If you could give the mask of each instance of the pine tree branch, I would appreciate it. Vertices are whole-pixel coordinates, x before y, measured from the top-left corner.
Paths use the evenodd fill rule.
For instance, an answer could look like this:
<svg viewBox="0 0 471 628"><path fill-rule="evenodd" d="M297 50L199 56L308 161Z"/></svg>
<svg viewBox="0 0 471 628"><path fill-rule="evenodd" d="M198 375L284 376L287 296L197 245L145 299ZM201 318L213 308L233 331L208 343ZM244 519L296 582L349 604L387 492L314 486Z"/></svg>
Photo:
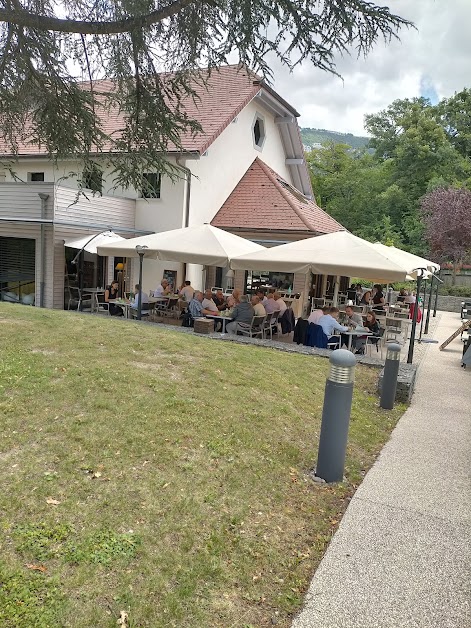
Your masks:
<svg viewBox="0 0 471 628"><path fill-rule="evenodd" d="M50 17L45 15L40 15L21 9L0 9L0 22L5 22L27 28L65 33L73 33L87 35L108 35L126 33L136 29L147 28L177 14L186 7L192 4L197 0L177 0L170 5L147 14L115 21L80 21Z"/></svg>

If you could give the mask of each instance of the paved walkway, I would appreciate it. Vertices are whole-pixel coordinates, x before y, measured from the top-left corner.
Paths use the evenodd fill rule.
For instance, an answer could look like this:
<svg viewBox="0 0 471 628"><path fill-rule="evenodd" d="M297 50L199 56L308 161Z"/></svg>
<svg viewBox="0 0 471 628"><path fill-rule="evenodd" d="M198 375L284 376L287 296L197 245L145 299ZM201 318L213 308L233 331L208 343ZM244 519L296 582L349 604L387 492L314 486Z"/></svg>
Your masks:
<svg viewBox="0 0 471 628"><path fill-rule="evenodd" d="M323 560L313 578L304 609L292 624L294 628L471 628L471 368L461 369L462 344L458 337L441 353L437 344L429 345L419 369L416 389L411 406L402 417L391 438L353 498ZM441 343L460 326L459 314L443 312L434 334Z"/></svg>

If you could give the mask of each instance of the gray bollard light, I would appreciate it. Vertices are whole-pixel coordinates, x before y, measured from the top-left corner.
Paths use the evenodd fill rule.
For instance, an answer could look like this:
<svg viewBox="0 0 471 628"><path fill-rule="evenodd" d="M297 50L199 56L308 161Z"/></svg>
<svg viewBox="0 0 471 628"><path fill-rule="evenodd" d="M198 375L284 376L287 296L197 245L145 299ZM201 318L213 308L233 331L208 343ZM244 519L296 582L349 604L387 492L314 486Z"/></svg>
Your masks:
<svg viewBox="0 0 471 628"><path fill-rule="evenodd" d="M401 348L399 344L392 343L388 345L381 391L380 407L384 409L393 409L395 400L397 385L397 380L399 369Z"/></svg>
<svg viewBox="0 0 471 628"><path fill-rule="evenodd" d="M326 383L317 464L315 475L323 479L327 482L338 482L343 480L348 433L354 382L354 374L356 363L354 355L349 350L339 349L333 352L330 358L330 369Z"/></svg>

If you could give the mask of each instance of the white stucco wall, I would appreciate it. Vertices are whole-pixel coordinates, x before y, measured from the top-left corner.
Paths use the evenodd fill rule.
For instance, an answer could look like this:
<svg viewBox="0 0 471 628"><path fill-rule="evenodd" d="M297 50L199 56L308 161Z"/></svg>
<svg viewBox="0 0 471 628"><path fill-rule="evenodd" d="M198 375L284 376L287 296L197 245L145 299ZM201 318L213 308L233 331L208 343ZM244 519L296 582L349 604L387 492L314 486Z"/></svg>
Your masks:
<svg viewBox="0 0 471 628"><path fill-rule="evenodd" d="M211 221L256 157L258 157L288 181L292 182L289 170L285 163L285 154L278 126L274 121L274 115L270 113L254 100L238 115L237 120L228 126L208 149L207 155L194 162L188 161L187 165L194 175L192 183L191 197L190 226ZM253 126L257 113L264 118L265 128L265 141L261 150L255 146L253 140Z"/></svg>

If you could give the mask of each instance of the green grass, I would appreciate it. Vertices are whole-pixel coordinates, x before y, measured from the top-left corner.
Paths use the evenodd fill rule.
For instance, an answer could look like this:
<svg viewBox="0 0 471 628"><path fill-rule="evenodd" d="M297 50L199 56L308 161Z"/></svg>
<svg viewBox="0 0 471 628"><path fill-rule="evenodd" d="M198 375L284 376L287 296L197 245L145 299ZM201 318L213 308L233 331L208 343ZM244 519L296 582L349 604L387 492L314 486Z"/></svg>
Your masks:
<svg viewBox="0 0 471 628"><path fill-rule="evenodd" d="M129 628L270 626L276 616L277 626L289 626L291 615L300 608L308 583L356 487L376 457L403 410L380 411L376 394L377 370L357 366L344 484L319 486L310 480L307 472L315 465L328 360L227 343L130 322L0 303L0 625L8 628L55 627L102 628L115 626L122 610L129 614Z"/></svg>

